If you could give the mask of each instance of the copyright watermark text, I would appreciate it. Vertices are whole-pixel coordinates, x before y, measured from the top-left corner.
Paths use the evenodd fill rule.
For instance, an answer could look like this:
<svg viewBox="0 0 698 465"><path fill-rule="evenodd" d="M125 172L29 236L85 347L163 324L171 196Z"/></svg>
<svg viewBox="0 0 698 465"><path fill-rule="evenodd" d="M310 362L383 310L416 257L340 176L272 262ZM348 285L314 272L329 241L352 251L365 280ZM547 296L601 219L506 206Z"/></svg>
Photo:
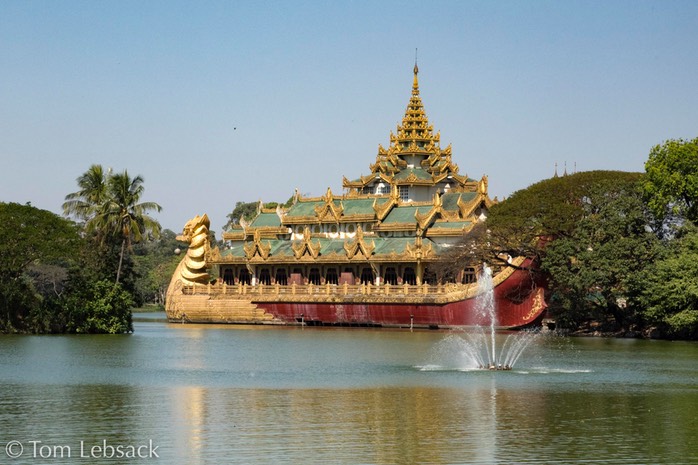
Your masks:
<svg viewBox="0 0 698 465"><path fill-rule="evenodd" d="M5 453L7 457L14 459L22 457L29 458L49 459L54 458L101 459L123 458L128 459L159 459L158 446L153 444L153 439L137 444L130 444L112 443L105 439L97 442L80 441L75 445L45 443L39 440L28 440L24 441L12 440L8 441L5 446Z"/></svg>

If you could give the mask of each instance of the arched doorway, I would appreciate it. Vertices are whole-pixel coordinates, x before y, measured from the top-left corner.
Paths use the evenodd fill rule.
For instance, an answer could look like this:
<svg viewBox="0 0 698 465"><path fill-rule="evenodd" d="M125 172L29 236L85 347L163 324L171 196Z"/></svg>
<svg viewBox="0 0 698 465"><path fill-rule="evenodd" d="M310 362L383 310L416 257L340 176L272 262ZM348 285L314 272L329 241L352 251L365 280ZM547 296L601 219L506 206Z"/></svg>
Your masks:
<svg viewBox="0 0 698 465"><path fill-rule="evenodd" d="M374 275L372 269L369 267L363 267L362 271L360 276L361 284L373 284L374 282Z"/></svg>
<svg viewBox="0 0 698 465"><path fill-rule="evenodd" d="M326 271L325 281L329 284L338 284L338 277L336 268L328 268Z"/></svg>
<svg viewBox="0 0 698 465"><path fill-rule="evenodd" d="M247 268L241 268L239 272L238 278L238 282L241 284L245 284L250 285L251 283L251 276Z"/></svg>
<svg viewBox="0 0 698 465"><path fill-rule="evenodd" d="M321 279L320 272L318 268L311 268L309 272L308 279L311 284L317 285L321 284Z"/></svg>
<svg viewBox="0 0 698 465"><path fill-rule="evenodd" d="M411 285L416 285L416 275L413 267L406 267L403 271L403 283Z"/></svg>
<svg viewBox="0 0 698 465"><path fill-rule="evenodd" d="M271 283L271 278L270 271L268 268L264 268L260 270L259 275L259 283L265 285L270 285Z"/></svg>
<svg viewBox="0 0 698 465"><path fill-rule="evenodd" d="M224 281L226 285L233 285L234 283L234 277L233 270L230 268L226 268L223 273L223 281Z"/></svg>
<svg viewBox="0 0 698 465"><path fill-rule="evenodd" d="M384 282L387 284L396 285L398 280L397 279L397 275L396 271L394 267L388 267L385 269L384 278Z"/></svg>
<svg viewBox="0 0 698 465"><path fill-rule="evenodd" d="M288 283L286 269L282 268L280 268L276 270L276 272L275 279L277 284L282 285L287 285Z"/></svg>

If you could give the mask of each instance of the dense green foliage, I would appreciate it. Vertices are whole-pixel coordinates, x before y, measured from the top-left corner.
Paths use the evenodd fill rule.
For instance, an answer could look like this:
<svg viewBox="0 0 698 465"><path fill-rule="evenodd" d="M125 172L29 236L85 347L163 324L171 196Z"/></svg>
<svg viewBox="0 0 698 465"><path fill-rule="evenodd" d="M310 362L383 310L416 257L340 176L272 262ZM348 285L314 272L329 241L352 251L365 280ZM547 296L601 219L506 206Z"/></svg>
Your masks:
<svg viewBox="0 0 698 465"><path fill-rule="evenodd" d="M161 226L147 214L150 210L159 211L161 206L153 202L140 202L144 189L141 176L132 177L126 172L114 174L95 164L77 179L79 190L66 196L64 212L79 221L79 225L52 213L34 208L28 205L0 204L0 230L3 240L0 244L0 332L45 333L103 333L120 334L132 331L131 307L153 297L142 290L142 281L138 275L151 273L131 258L132 245L159 236ZM167 259L171 261L173 247L168 243L170 254ZM153 262L153 268L160 264Z"/></svg>
<svg viewBox="0 0 698 465"><path fill-rule="evenodd" d="M0 331L26 331L36 326L36 321L40 319L41 307L44 297L57 297L62 291L65 269L64 257L69 257L80 240L77 228L71 223L50 212L29 206L12 203L0 203L0 292ZM35 290L34 280L30 274L31 270L40 280L45 291L44 296ZM48 266L53 266L54 286L50 285L51 278Z"/></svg>
<svg viewBox="0 0 698 465"><path fill-rule="evenodd" d="M82 282L60 302L60 308L69 316L66 328L67 332L82 333L96 333L119 334L133 331L131 310L133 303L130 295L119 286L110 281L99 280L101 281Z"/></svg>
<svg viewBox="0 0 698 465"><path fill-rule="evenodd" d="M115 174L110 171L105 172L101 165L93 165L77 179L80 190L67 195L63 208L65 214L74 216L77 220L84 220L86 233L92 233L102 246L116 243L120 243L119 259L115 271L115 283L120 282L126 254L131 248L132 244L154 237L158 237L161 229L159 223L148 215L149 211L161 211L161 206L154 202L140 202L144 191L143 178L139 176L131 178L127 171Z"/></svg>
<svg viewBox="0 0 698 465"><path fill-rule="evenodd" d="M50 212L25 205L0 203L0 232L5 239L0 242L0 332L57 333L124 333L132 330L130 309L132 305L131 297L120 285L96 279L100 272L92 266L98 259L90 261L84 258L94 256L90 243L81 237L75 224Z"/></svg>
<svg viewBox="0 0 698 465"><path fill-rule="evenodd" d="M662 332L672 337L698 339L698 228L691 225L684 228L664 249L661 257L649 263L636 283L637 301L648 324L658 327Z"/></svg>
<svg viewBox="0 0 698 465"><path fill-rule="evenodd" d="M570 329L589 328L606 332L651 334L655 336L690 338L698 337L698 239L694 225L696 198L690 179L698 167L698 161L680 164L666 161L692 156L692 143L669 142L654 149L648 162L648 174L604 171L586 172L542 181L515 193L508 199L492 208L487 223L487 232L479 237L479 259L502 263L509 256L525 255L537 258L538 270L531 271L544 273L548 283L549 311L561 327ZM685 182L669 183L683 176Z"/></svg>
<svg viewBox="0 0 698 465"><path fill-rule="evenodd" d="M668 140L664 144L655 146L651 151L645 165L646 173L646 178L643 185L649 207L660 222L672 224L686 220L698 223L698 138L689 141L679 140Z"/></svg>
<svg viewBox="0 0 698 465"><path fill-rule="evenodd" d="M629 295L630 288L646 265L654 259L659 251L659 240L649 229L638 176L631 173L596 173L596 182L589 184L580 206L581 214L574 229L567 234L556 236L544 249L541 267L550 277L551 288L554 292L551 300L552 308L559 316L558 320L567 326L578 325L590 319L607 323L610 329L628 329L637 325L638 316ZM567 179L574 184L574 175Z"/></svg>
<svg viewBox="0 0 698 465"><path fill-rule="evenodd" d="M602 200L597 191L600 184L611 186L615 183L623 183L637 181L640 174L615 171L593 171L578 173L570 176L556 177L536 183L526 189L518 191L505 201L493 206L488 217L487 226L490 231L490 240L494 240L497 255L503 252L512 256L534 256L540 258L545 248L545 242L551 238L572 237L582 219L590 213L592 196L596 195L595 202Z"/></svg>
<svg viewBox="0 0 698 465"><path fill-rule="evenodd" d="M133 261L135 274L138 278L136 285L136 297L138 303L152 303L163 306L166 292L173 274L182 257L175 254L174 250L184 246L176 240L176 233L166 229L161 234L159 239L139 244L134 247Z"/></svg>

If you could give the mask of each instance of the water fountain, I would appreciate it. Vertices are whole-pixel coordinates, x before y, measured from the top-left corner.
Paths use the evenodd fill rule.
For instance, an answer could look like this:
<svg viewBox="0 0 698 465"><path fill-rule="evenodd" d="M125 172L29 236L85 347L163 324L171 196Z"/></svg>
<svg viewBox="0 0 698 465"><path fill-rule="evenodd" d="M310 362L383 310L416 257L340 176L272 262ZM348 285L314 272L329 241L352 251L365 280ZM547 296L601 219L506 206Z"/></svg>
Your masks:
<svg viewBox="0 0 698 465"><path fill-rule="evenodd" d="M508 335L498 354L496 344L496 317L492 271L487 265L483 263L483 268L478 281L481 293L477 300L476 310L489 321L489 325L485 327L478 327L475 331L465 334L465 339L470 343L465 345L469 350L468 354L473 361L477 363L478 368L493 370L511 370L521 355L538 333L534 331L524 331Z"/></svg>
<svg viewBox="0 0 698 465"><path fill-rule="evenodd" d="M499 371L512 369L519 359L524 351L539 334L539 331L520 331L507 335L500 348L497 347L497 328L492 271L485 263L478 279L480 293L477 299L476 309L488 324L470 329L462 333L452 334L446 337L436 348L440 359L456 356L458 360L450 362L457 363L461 368Z"/></svg>

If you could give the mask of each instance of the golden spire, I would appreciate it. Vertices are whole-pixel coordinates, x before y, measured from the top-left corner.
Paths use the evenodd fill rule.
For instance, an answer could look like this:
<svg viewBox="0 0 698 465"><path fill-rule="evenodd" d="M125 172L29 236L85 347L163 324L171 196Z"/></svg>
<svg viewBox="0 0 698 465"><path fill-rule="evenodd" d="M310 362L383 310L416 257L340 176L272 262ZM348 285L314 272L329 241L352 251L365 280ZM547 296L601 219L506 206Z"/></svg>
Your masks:
<svg viewBox="0 0 698 465"><path fill-rule="evenodd" d="M391 146L394 153L400 153L413 152L424 153L428 155L426 147L438 146L438 138L432 134L433 128L429 123L419 94L418 77L419 68L415 59L412 94L401 124L397 128L397 135L394 141L391 139Z"/></svg>
<svg viewBox="0 0 698 465"><path fill-rule="evenodd" d="M418 77L419 71L416 56L413 71L413 84L412 91L408 104L401 122L397 127L397 133L390 132L390 144L387 149L380 146L376 158L376 162L370 166L373 176L370 182L377 183L375 175L381 173L380 179L391 184L393 188L397 185L393 183L392 178L404 170L411 170L412 174L406 174L402 178L407 179L411 176L418 176L413 171L418 170L426 171L428 175L444 178L449 174L458 174L458 167L451 162L451 145L444 150L440 149L440 133L434 133L433 125L429 123L419 92ZM366 186L367 182L363 182L362 186Z"/></svg>
<svg viewBox="0 0 698 465"><path fill-rule="evenodd" d="M413 96L417 96L419 95L418 82L418 71L419 73L417 62L417 54L418 50L419 49L415 48L415 57L414 74L413 85L412 94Z"/></svg>

